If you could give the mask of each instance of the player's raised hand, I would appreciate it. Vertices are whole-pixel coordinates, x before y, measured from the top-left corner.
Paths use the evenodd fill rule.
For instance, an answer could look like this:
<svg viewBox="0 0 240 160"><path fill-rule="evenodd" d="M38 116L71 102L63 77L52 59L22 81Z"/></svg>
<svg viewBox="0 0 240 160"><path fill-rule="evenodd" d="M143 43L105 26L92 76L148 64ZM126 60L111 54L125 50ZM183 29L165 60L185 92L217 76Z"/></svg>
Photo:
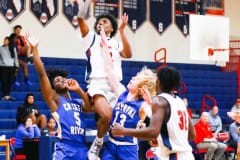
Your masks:
<svg viewBox="0 0 240 160"><path fill-rule="evenodd" d="M80 87L77 81L73 79L67 79L67 88L71 91L75 91L80 88Z"/></svg>
<svg viewBox="0 0 240 160"><path fill-rule="evenodd" d="M120 23L119 31L123 31L128 22L128 15L125 13L124 13L121 19L122 21L121 25Z"/></svg>
<svg viewBox="0 0 240 160"><path fill-rule="evenodd" d="M78 12L77 16L80 17L86 17L87 12L88 12L89 7L91 3L91 0L85 0L85 3L84 0L78 0Z"/></svg>
<svg viewBox="0 0 240 160"><path fill-rule="evenodd" d="M36 47L38 45L39 41L38 39L33 36L32 37L32 33L31 35L28 31L28 33L26 33L25 37L27 41L32 47Z"/></svg>

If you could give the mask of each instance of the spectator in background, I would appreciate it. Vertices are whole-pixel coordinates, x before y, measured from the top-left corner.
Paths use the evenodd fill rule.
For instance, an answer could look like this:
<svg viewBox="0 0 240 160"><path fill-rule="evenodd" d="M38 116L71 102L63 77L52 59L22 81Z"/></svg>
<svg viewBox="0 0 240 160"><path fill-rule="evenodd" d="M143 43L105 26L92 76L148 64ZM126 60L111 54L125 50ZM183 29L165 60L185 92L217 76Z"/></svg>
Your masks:
<svg viewBox="0 0 240 160"><path fill-rule="evenodd" d="M221 118L218 114L218 106L213 106L211 110L209 112L209 117L208 121L212 129L212 131L216 137L218 134L218 133L222 131L222 122Z"/></svg>
<svg viewBox="0 0 240 160"><path fill-rule="evenodd" d="M231 112L240 112L240 97L237 98L235 103L231 109Z"/></svg>
<svg viewBox="0 0 240 160"><path fill-rule="evenodd" d="M32 84L28 79L28 62L30 62L30 59L31 47L30 47L25 39L25 37L21 35L22 26L20 25L16 25L13 31L15 32L12 34L15 34L17 39L16 38L16 42L18 57L19 64L22 68L23 66L24 78L24 83L28 85L32 85ZM18 86L21 84L16 80L15 81L15 85ZM15 76L17 76L17 74L18 70L16 70Z"/></svg>
<svg viewBox="0 0 240 160"><path fill-rule="evenodd" d="M237 156L238 160L240 160L240 135L239 137L240 133L240 112L227 112L227 115L235 121L231 123L229 129L229 138L227 142L227 145L230 147L237 149Z"/></svg>
<svg viewBox="0 0 240 160"><path fill-rule="evenodd" d="M206 149L208 150L206 154L205 155L205 160L211 160L215 158L215 160L220 160L222 157L224 153L226 146L224 143L218 141L212 131L211 127L208 122L209 118L209 116L208 112L202 112L200 119L194 126L196 134L196 138L194 142L200 150L201 149Z"/></svg>
<svg viewBox="0 0 240 160"><path fill-rule="evenodd" d="M24 36L21 35L22 27L21 25L16 25L13 30L14 34L15 33L17 37L16 46L17 44L18 53L19 57L23 59L28 62L32 61L30 60L31 58L30 59L31 53L31 46L29 45L28 44Z"/></svg>
<svg viewBox="0 0 240 160"><path fill-rule="evenodd" d="M40 131L38 127L32 123L32 120L30 116L25 116L27 117L22 117L20 118L24 120L19 124L18 125L16 132L16 140L14 144L14 149L16 154L26 154L24 153L23 144L23 138L35 138L40 137Z"/></svg>
<svg viewBox="0 0 240 160"><path fill-rule="evenodd" d="M10 39L9 37L4 37L3 44L0 48L0 77L2 89L3 97L2 96L1 100L15 100L15 98L11 97L10 94L11 87L12 83L14 80L15 71L15 67L17 67L19 66L17 58L17 55L16 48L13 43L14 39Z"/></svg>
<svg viewBox="0 0 240 160"><path fill-rule="evenodd" d="M57 136L58 134L58 127L56 127L56 122L54 118L52 117L50 117L47 121L47 125L46 129L44 129L41 135L46 136Z"/></svg>
<svg viewBox="0 0 240 160"><path fill-rule="evenodd" d="M235 148L237 148L238 137L239 137L240 132L239 128L240 130L240 118L236 118L238 119L234 119L236 120L230 124L229 131L229 140L227 142L228 146Z"/></svg>
<svg viewBox="0 0 240 160"><path fill-rule="evenodd" d="M32 93L28 93L25 98L23 105L18 108L17 113L17 119L21 117L23 116L21 115L28 115L32 118L33 124L37 124L39 128L44 129L46 126L47 120L46 115L42 114L40 114L37 107L34 102L35 102L35 98L33 94ZM17 121L19 121L18 119Z"/></svg>

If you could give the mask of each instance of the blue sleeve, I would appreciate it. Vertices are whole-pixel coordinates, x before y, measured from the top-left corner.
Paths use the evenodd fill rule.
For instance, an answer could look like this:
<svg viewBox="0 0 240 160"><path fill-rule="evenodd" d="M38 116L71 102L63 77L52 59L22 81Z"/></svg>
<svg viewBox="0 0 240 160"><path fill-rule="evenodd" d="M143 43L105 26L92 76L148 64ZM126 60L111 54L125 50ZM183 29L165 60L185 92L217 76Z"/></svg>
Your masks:
<svg viewBox="0 0 240 160"><path fill-rule="evenodd" d="M240 143L240 137L239 135L238 140L237 142Z"/></svg>
<svg viewBox="0 0 240 160"><path fill-rule="evenodd" d="M216 130L217 134L218 133L222 130L222 121L219 115L218 118L219 124Z"/></svg>
<svg viewBox="0 0 240 160"><path fill-rule="evenodd" d="M238 140L238 136L237 129L238 129L236 125L231 124L229 130L230 133L234 141L237 142Z"/></svg>
<svg viewBox="0 0 240 160"><path fill-rule="evenodd" d="M33 138L34 136L34 131L33 127L25 128L24 126L20 126L18 129L18 134L22 137Z"/></svg>
<svg viewBox="0 0 240 160"><path fill-rule="evenodd" d="M34 137L40 137L41 133L40 134L40 129L36 126L32 127L34 128Z"/></svg>

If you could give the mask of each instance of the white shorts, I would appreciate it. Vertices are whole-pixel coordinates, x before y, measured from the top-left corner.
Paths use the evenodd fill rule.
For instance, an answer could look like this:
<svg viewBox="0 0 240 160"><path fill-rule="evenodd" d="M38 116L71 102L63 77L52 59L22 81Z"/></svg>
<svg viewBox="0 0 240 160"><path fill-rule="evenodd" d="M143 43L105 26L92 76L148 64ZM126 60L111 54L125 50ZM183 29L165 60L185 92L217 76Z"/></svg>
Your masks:
<svg viewBox="0 0 240 160"><path fill-rule="evenodd" d="M95 95L100 94L98 95L103 95L107 100L109 104L112 108L114 107L116 103L118 98L113 92L111 88L108 83L107 79L103 78L100 78L96 79L90 79L89 81L89 85L87 87L88 91L87 91L90 96L93 97Z"/></svg>
<svg viewBox="0 0 240 160"><path fill-rule="evenodd" d="M178 152L173 156L175 156L177 160L195 160L193 155L191 151L187 152ZM159 155L159 159L162 160L170 160L170 156L165 156Z"/></svg>

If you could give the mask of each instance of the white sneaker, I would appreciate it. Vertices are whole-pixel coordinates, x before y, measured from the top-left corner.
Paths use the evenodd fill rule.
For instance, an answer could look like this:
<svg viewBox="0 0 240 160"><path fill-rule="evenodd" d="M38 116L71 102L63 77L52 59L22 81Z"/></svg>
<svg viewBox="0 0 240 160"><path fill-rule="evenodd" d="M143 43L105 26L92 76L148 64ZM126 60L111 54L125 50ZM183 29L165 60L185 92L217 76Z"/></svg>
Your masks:
<svg viewBox="0 0 240 160"><path fill-rule="evenodd" d="M98 157L103 144L103 140L101 141L97 141L97 139L96 137L90 148L88 152L88 159L91 160L100 160L100 158Z"/></svg>

